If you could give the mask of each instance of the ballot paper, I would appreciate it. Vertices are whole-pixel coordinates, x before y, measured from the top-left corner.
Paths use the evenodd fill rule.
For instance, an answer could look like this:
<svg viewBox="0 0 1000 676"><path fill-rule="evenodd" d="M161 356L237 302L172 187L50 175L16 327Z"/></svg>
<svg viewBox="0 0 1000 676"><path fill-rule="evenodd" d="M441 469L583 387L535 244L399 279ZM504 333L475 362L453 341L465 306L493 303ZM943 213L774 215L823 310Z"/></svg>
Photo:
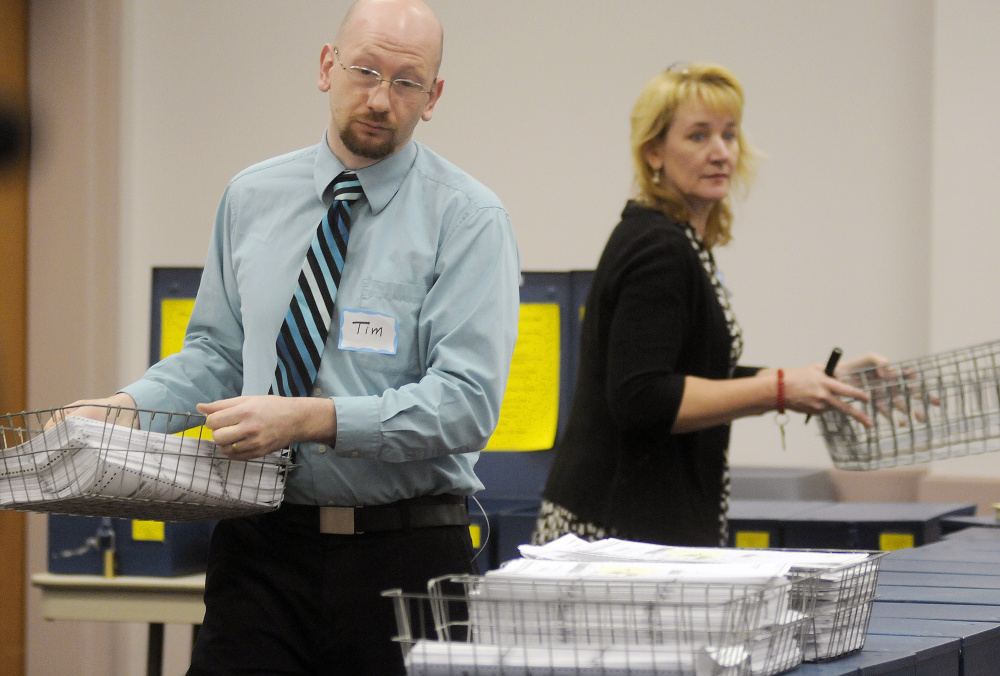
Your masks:
<svg viewBox="0 0 1000 676"><path fill-rule="evenodd" d="M495 597L571 599L606 601L677 603L708 605L724 603L773 588L786 592L788 565L778 560L732 564L670 563L638 561L605 561L601 562L557 561L522 558L507 562L499 569L488 571L477 591L486 596Z"/></svg>
<svg viewBox="0 0 1000 676"><path fill-rule="evenodd" d="M680 604L706 609L706 613L728 612L728 606L738 603L752 602L761 612L747 612L748 621L754 624L770 624L781 610L789 588L785 575L788 571L787 565L778 561L735 565L711 564L628 562L585 562L536 560L523 558L510 561L498 569L487 572L474 592L483 598L500 599L617 602L632 604L652 603L667 607Z"/></svg>
<svg viewBox="0 0 1000 676"><path fill-rule="evenodd" d="M207 508L276 507L282 499L287 468L287 450L252 461L232 461L219 454L214 443L208 440L146 431L70 415L52 427L23 443L0 452L0 506L22 509L47 508L53 512L58 505L80 506L81 500L92 499L98 503L134 503L138 511L158 511L174 509L190 518L193 506Z"/></svg>
<svg viewBox="0 0 1000 676"><path fill-rule="evenodd" d="M769 676L786 672L800 665L804 659L804 653L802 643L804 624L808 618L801 613L789 609L784 616L770 626L761 628L754 632L750 647L750 676Z"/></svg>
<svg viewBox="0 0 1000 676"><path fill-rule="evenodd" d="M480 676L604 676L610 674L628 674L632 676L737 676L744 674L749 655L744 647L708 648L677 654L655 649L628 647L595 648L584 646L531 647L487 645L419 640L413 644L406 657L407 675L412 676L454 676L458 674L473 674Z"/></svg>
<svg viewBox="0 0 1000 676"><path fill-rule="evenodd" d="M536 649L538 655L566 655L559 665L572 668L583 653L601 656L594 664L607 670L629 667L632 673L645 673L642 669L656 667L651 673L729 673L731 668L750 665L750 673L772 674L772 647L781 643L781 661L795 664L802 658L793 645L795 635L784 636L779 628L803 620L802 614L788 608L787 565L779 561L726 564L681 563L548 561L521 558L509 562L499 569L487 572L468 592L469 623L473 643L500 646L519 646ZM762 668L753 670L754 661Z"/></svg>
<svg viewBox="0 0 1000 676"><path fill-rule="evenodd" d="M636 561L670 563L697 562L739 564L743 562L779 562L791 568L803 569L830 570L865 561L870 555L866 552L830 552L803 550L780 550L704 547L690 547L662 545L608 538L591 542L572 534L567 534L556 540L541 546L529 545L519 545L521 557L534 559L576 561Z"/></svg>
<svg viewBox="0 0 1000 676"><path fill-rule="evenodd" d="M870 552L858 551L829 552L802 550L763 550L667 546L609 538L591 542L569 534L542 546L520 545L521 557L550 561L694 563L744 565L752 563L779 562L787 565L790 577L803 581L797 589L810 597L806 600L811 617L806 625L805 659L812 661L840 656L863 647L877 580L878 567Z"/></svg>

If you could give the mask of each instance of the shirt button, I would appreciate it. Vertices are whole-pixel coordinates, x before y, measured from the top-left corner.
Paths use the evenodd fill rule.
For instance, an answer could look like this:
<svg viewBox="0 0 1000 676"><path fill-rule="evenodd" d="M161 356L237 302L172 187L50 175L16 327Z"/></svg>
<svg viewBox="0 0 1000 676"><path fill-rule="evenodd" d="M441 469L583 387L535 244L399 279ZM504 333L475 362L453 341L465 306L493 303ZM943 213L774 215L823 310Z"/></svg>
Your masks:
<svg viewBox="0 0 1000 676"><path fill-rule="evenodd" d="M354 458L355 458L359 457L360 453L356 451L355 451L351 453L351 457Z"/></svg>
<svg viewBox="0 0 1000 676"><path fill-rule="evenodd" d="M317 397L321 395L323 390L319 387L314 387L312 394Z"/></svg>
<svg viewBox="0 0 1000 676"><path fill-rule="evenodd" d="M317 446L317 452L321 454L325 453L327 450L327 446L322 444Z"/></svg>

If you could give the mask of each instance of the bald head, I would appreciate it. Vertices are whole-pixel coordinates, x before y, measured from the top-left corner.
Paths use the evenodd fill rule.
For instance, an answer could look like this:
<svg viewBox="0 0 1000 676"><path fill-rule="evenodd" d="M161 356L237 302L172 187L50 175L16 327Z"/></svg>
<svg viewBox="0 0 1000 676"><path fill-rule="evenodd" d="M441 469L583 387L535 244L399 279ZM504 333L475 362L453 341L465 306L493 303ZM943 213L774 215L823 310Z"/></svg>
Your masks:
<svg viewBox="0 0 1000 676"><path fill-rule="evenodd" d="M419 121L430 121L443 90L444 80L438 76L441 61L443 33L439 20L422 0L358 0L349 10L337 34L335 44L324 44L320 57L319 90L328 93L331 114L327 135L328 146L347 168L360 169L390 155L408 144Z"/></svg>
<svg viewBox="0 0 1000 676"><path fill-rule="evenodd" d="M421 0L358 0L350 8L344 18L336 38L338 44L348 45L366 36L375 38L397 49L421 56L433 65L435 78L440 68L443 48L443 28L433 11Z"/></svg>

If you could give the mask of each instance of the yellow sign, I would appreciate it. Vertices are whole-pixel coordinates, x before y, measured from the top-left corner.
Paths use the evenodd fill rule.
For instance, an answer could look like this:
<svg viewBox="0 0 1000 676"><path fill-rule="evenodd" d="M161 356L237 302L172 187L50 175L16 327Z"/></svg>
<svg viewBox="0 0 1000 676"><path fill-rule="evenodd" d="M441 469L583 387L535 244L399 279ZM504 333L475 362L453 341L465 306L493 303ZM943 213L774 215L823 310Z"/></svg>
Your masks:
<svg viewBox="0 0 1000 676"><path fill-rule="evenodd" d="M161 300L161 319L160 358L162 359L181 350L190 318L193 311L195 300L186 298L174 298ZM211 432L206 428L200 426L179 433L183 436L211 440Z"/></svg>
<svg viewBox="0 0 1000 676"><path fill-rule="evenodd" d="M163 542L165 539L165 525L163 521L132 520L132 539L138 541L152 541Z"/></svg>
<svg viewBox="0 0 1000 676"><path fill-rule="evenodd" d="M180 351L182 346L186 331L194 305L194 299L164 299L161 304L161 324L160 359Z"/></svg>
<svg viewBox="0 0 1000 676"><path fill-rule="evenodd" d="M485 450L500 451L533 451L546 450L553 447L557 429L559 407L560 319L558 304L526 303L520 305L518 334L506 390L497 427Z"/></svg>
<svg viewBox="0 0 1000 676"><path fill-rule="evenodd" d="M737 531L735 535L735 547L740 548L765 549L769 547L769 533L766 531Z"/></svg>
<svg viewBox="0 0 1000 676"><path fill-rule="evenodd" d="M900 533L884 532L880 534L880 549L883 551L892 551L900 549L911 548L915 547L915 538L913 534L905 533Z"/></svg>

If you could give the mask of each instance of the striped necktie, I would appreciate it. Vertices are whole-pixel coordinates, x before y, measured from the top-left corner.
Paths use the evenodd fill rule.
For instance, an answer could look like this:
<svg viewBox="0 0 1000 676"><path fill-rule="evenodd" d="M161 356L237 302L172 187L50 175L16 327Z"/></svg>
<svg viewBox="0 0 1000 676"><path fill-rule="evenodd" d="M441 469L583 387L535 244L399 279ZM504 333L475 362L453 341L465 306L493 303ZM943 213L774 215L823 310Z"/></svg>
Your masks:
<svg viewBox="0 0 1000 676"><path fill-rule="evenodd" d="M309 396L316 376L330 328L331 318L345 260L351 217L351 203L364 194L355 172L343 171L333 182L334 201L318 227L298 278L298 282L276 342L277 361L271 393L283 396Z"/></svg>

